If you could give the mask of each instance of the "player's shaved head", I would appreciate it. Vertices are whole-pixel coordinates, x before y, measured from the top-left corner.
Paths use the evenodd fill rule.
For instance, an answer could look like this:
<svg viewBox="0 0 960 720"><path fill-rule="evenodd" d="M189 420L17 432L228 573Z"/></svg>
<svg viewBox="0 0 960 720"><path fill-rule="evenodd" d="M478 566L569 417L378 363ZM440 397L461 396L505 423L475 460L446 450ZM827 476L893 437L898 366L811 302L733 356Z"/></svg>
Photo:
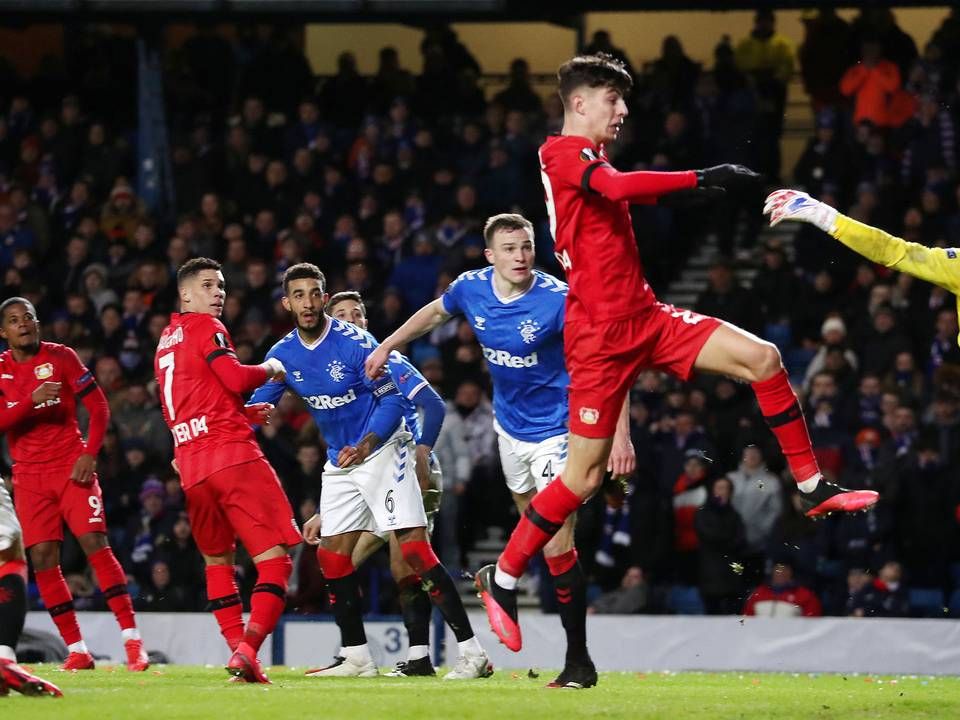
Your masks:
<svg viewBox="0 0 960 720"><path fill-rule="evenodd" d="M3 301L0 305L0 322L4 322L7 309L18 304L24 306L29 313L37 320L37 313L33 304L26 298L18 296L14 296Z"/></svg>
<svg viewBox="0 0 960 720"><path fill-rule="evenodd" d="M313 279L319 281L321 292L324 292L326 286L325 277L321 270L314 264L305 262L293 265L284 272L282 279L282 284L285 295L289 289L289 285L292 281L302 279Z"/></svg>
<svg viewBox="0 0 960 720"><path fill-rule="evenodd" d="M577 56L562 64L558 71L558 91L564 106L568 106L570 97L576 89L583 87L596 88L607 87L615 90L625 97L632 87L634 81L623 63L607 53L598 53L594 55L585 55Z"/></svg>
<svg viewBox="0 0 960 720"><path fill-rule="evenodd" d="M484 226L483 233L485 243L488 248L492 247L494 237L497 232L522 230L527 233L531 242L534 242L534 229L532 223L520 214L512 213L502 213L490 217L486 222Z"/></svg>
<svg viewBox="0 0 960 720"><path fill-rule="evenodd" d="M194 278L203 270L212 270L217 271L221 270L221 264L215 260L209 258L202 257L189 260L180 267L177 274L177 282L179 287L185 283Z"/></svg>

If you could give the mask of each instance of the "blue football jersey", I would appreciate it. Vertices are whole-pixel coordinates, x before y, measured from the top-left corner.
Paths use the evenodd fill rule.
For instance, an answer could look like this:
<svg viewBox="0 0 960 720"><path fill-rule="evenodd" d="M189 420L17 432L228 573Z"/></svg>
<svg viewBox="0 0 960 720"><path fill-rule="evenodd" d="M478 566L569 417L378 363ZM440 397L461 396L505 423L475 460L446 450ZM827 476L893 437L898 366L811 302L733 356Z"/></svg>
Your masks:
<svg viewBox="0 0 960 720"><path fill-rule="evenodd" d="M537 442L567 431L567 391L569 380L564 361L563 323L567 284L545 273L534 270L534 281L526 293L505 301L498 297L493 285L493 267L462 273L447 289L442 298L444 309L451 314L463 314L470 323L483 351L493 380L494 392L493 404L497 421L506 433L519 440Z"/></svg>
<svg viewBox="0 0 960 720"><path fill-rule="evenodd" d="M345 446L357 444L371 429L370 423L379 401L394 395L399 402L407 402L400 396L391 371L372 381L365 376L364 365L366 359L378 345L373 336L353 325L327 316L327 328L315 342L307 345L294 329L271 348L266 357L275 357L283 363L286 372L284 382L268 382L256 390L248 403L267 402L276 404L287 388L302 398L328 445L328 457L335 465L339 451Z"/></svg>
<svg viewBox="0 0 960 720"><path fill-rule="evenodd" d="M415 444L419 444L422 432L421 424L414 399L417 393L425 387L429 386L428 382L414 365L404 355L394 350L389 356L388 365L391 374L401 394L406 399L407 409L403 414L407 429L412 433Z"/></svg>

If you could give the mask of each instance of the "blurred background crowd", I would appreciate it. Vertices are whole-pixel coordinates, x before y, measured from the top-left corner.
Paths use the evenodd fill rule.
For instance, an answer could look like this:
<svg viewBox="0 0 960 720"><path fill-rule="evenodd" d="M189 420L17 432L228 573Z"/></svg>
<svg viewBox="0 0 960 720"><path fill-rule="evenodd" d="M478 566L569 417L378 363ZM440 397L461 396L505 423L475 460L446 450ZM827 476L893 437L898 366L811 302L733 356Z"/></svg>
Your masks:
<svg viewBox="0 0 960 720"><path fill-rule="evenodd" d="M422 74L414 75L384 46L376 74L364 77L346 52L335 75L315 78L292 31L282 27L241 27L228 36L207 25L164 53L162 71L176 211L152 213L137 192L137 60L134 39L91 26L70 36L66 55L24 78L0 57L0 296L26 295L40 310L44 339L74 346L109 397L113 418L98 465L112 542L142 610L203 610L203 564L192 541L151 370L156 341L176 303L175 271L188 257L209 256L221 260L229 291L223 318L243 362L256 363L292 326L280 303L279 277L290 264L312 260L327 274L330 292L355 289L364 295L372 334L383 338L463 271L485 266L481 228L489 213L523 212L537 227L537 264L556 275L536 156L540 142L563 123L559 98L537 92L526 61L517 56L496 93L481 81L484 69L448 26L435 26L424 35ZM639 467L625 489L612 485L582 508L578 530L579 555L591 579L592 611L937 616L960 613L960 473L960 355L955 301L947 292L865 262L810 226L774 234L761 228L761 194L698 209L635 208L635 227L652 286L664 293L697 247L710 241L718 248L693 309L722 317L777 343L800 392L823 473L847 487L878 489L883 500L870 512L813 523L799 514L793 483L747 387L723 378L698 378L685 386L655 372L643 373L631 394L632 433ZM955 10L922 48L898 27L891 10L871 8L849 23L827 10L805 12L806 39L798 48L777 32L774 13L760 11L743 38L719 38L711 64L691 61L677 36L665 37L657 60L636 68L603 30L582 51L606 51L624 60L636 79L624 139L609 151L618 168L672 170L739 161L765 173L767 186L792 183L861 220L925 245L960 246L960 184L955 129L959 120L960 14ZM434 543L448 568L475 569L476 556L501 542L517 520L497 460L488 372L469 323L454 320L408 349L408 355L447 401L447 417L438 447L446 490ZM313 515L322 482L323 440L296 398L285 397L274 422L257 433L301 520ZM782 168L780 151L788 83L799 74L813 107L816 127L795 167ZM288 610L322 613L327 603L312 551L299 549ZM79 609L103 607L79 548L66 544L63 562ZM382 558L365 568L367 608L381 613L397 610ZM550 611L549 575L543 572L528 587Z"/></svg>

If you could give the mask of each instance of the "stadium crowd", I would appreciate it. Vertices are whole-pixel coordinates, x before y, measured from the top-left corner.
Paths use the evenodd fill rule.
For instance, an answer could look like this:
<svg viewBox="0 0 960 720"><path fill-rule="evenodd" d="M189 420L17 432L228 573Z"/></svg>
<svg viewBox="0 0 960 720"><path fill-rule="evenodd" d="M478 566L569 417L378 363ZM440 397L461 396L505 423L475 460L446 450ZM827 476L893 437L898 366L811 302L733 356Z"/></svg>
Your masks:
<svg viewBox="0 0 960 720"><path fill-rule="evenodd" d="M422 75L403 69L393 48L382 48L378 72L364 78L349 52L340 56L336 75L315 79L292 34L283 28L239 27L232 34L205 25L165 55L163 68L177 213L152 214L136 193L136 62L133 37L94 28L68 34L65 58L50 59L34 77L17 77L9 63L0 63L3 111L0 121L0 296L24 295L38 306L46 340L73 346L109 397L113 418L98 463L111 537L140 610L201 610L204 602L202 561L193 542L151 371L156 341L176 303L175 271L188 257L221 259L229 293L223 315L243 363L257 362L291 326L277 281L287 266L309 259L324 269L330 291L362 292L374 336L383 338L463 271L485 266L481 226L488 214L517 209L536 223L538 264L557 275L538 170L536 148L563 120L558 97L538 95L525 60L517 58L501 91L485 93L480 65L449 27L433 27L424 36ZM714 233L722 251L694 310L721 317L778 343L802 397L824 475L847 487L879 489L882 501L870 512L813 523L800 515L794 483L746 387L721 378L678 385L655 372L641 374L631 395L632 434L639 468L624 488L614 484L581 508L577 535L580 555L592 582L593 612L908 615L960 614L960 542L960 354L954 301L939 289L869 264L808 225L798 230L791 253L777 234L760 238L760 198L729 198L696 214L658 207L635 210L635 225L652 286L662 295L695 246ZM923 49L898 27L889 9L869 9L849 24L828 10L805 14L806 40L798 49L776 31L774 14L760 12L748 37L721 40L707 68L689 59L677 37L665 37L660 58L638 69L625 138L612 152L618 167L668 170L739 161L764 172L770 185L778 182L787 84L798 70L815 111L816 129L792 173L794 183L858 219L927 245L960 246L960 183L955 135L960 105L960 12L954 10ZM451 322L409 348L408 355L447 401L447 416L437 449L447 485L434 542L447 568L468 568L467 554L479 539L506 535L517 518L498 465L488 374L469 321ZM313 515L322 481L323 441L297 400L287 396L258 436L302 521ZM325 611L324 587L312 552L299 549L287 608L293 612ZM78 609L102 608L80 549L66 544L63 563ZM383 562L366 568L368 609L393 613L397 601ZM601 30L586 49L628 58ZM549 573L541 573L541 604L550 611ZM757 269L750 288L738 282L737 268Z"/></svg>

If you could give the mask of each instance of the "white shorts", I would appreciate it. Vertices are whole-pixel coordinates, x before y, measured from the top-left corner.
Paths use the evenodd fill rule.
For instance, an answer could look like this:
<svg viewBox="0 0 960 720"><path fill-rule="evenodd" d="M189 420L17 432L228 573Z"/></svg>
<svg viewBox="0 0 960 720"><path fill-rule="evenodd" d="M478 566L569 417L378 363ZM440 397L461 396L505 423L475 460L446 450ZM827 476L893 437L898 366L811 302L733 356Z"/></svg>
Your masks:
<svg viewBox="0 0 960 720"><path fill-rule="evenodd" d="M498 423L494 423L497 434L501 463L508 489L515 494L524 494L535 489L540 492L564 469L567 459L568 437L566 433L548 438L539 442L529 442L516 439L504 432Z"/></svg>
<svg viewBox="0 0 960 720"><path fill-rule="evenodd" d="M442 491L443 485L442 469L435 454L431 453L430 458L430 484L431 488ZM439 510L439 506L437 509L425 514L427 521L426 529L428 537L432 537L435 524L435 520ZM384 543L389 542L389 537L392 531L378 529L372 533Z"/></svg>
<svg viewBox="0 0 960 720"><path fill-rule="evenodd" d="M327 537L354 531L386 532L415 527L426 527L427 523L415 469L415 447L409 432L402 430L396 432L387 442L360 465L344 469L338 468L328 461L324 467L320 503L322 536Z"/></svg>
<svg viewBox="0 0 960 720"><path fill-rule="evenodd" d="M22 535L21 527L14 510L12 499L4 487L2 478L0 478L0 551L7 550L19 541Z"/></svg>

